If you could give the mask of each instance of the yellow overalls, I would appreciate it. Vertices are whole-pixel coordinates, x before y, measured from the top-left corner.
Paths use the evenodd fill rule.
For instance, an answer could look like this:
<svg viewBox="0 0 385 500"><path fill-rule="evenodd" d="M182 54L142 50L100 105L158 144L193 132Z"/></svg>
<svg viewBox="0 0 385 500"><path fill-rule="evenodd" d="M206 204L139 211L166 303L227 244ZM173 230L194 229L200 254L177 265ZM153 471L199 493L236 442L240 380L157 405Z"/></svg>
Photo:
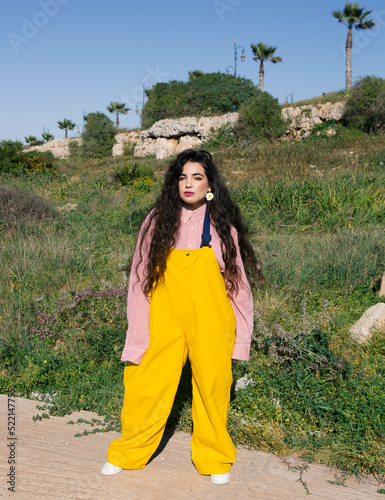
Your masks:
<svg viewBox="0 0 385 500"><path fill-rule="evenodd" d="M169 256L163 284L157 287L150 299L149 346L140 365L129 363L125 369L124 376L125 395L121 417L122 421L122 437L111 442L108 452L107 461L126 470L144 468L160 443L179 383L182 370L188 355L191 363L193 396L192 406L193 432L191 442L192 459L199 473L207 475L228 473L236 457L236 450L226 429L232 379L231 360L235 338L235 319L233 310L227 295L222 274L212 248L205 247L191 250L172 249Z"/></svg>

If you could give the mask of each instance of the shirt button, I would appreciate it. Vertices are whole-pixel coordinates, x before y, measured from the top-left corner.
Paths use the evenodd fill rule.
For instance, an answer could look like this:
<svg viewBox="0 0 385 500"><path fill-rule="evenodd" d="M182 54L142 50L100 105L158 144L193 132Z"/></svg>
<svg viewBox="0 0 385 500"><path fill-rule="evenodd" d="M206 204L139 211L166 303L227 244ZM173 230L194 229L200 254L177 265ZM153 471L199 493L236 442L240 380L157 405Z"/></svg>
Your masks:
<svg viewBox="0 0 385 500"><path fill-rule="evenodd" d="M186 252L186 256L189 256L191 254L187 253Z"/></svg>

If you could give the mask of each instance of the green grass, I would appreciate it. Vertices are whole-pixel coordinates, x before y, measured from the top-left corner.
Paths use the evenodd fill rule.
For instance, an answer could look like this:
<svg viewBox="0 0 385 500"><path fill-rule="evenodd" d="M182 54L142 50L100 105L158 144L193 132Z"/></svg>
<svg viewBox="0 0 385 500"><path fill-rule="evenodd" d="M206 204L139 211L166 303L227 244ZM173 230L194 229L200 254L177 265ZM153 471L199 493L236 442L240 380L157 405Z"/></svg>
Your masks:
<svg viewBox="0 0 385 500"><path fill-rule="evenodd" d="M301 101L299 101L283 105L286 107L290 106L291 107L295 107L305 105L315 105L315 106L329 102L333 103L342 102L346 101L348 99L350 91L348 90L342 90L340 91L325 93L321 96L316 97Z"/></svg>
<svg viewBox="0 0 385 500"><path fill-rule="evenodd" d="M374 174L383 172L385 161L384 139L380 136L369 136L360 132L348 130L342 127L338 127L337 135L329 138L311 137L302 141L271 143L246 143L239 145L225 145L214 150L214 156L219 165L223 165L223 173L230 183L237 185L240 180L245 179L257 180L276 179L284 180L291 177L301 179L308 174L315 177L324 177L329 178L347 169L350 173L354 173L354 166L360 171Z"/></svg>
<svg viewBox="0 0 385 500"><path fill-rule="evenodd" d="M300 181L292 178L282 181L272 179L268 182L260 182L253 184L248 181L240 185L236 196L246 218L250 219L250 225L254 220L255 228L257 232L266 228L282 231L298 232L327 230L346 228L358 228L371 224L377 224L384 220L385 214L385 174L370 175L355 171L340 175L336 178L327 180L314 177L305 177Z"/></svg>
<svg viewBox="0 0 385 500"><path fill-rule="evenodd" d="M384 474L384 418L385 332L377 332L367 346L359 347L349 338L348 329L369 307L379 302L378 291L381 276L385 270L385 138L341 131L333 138L310 138L299 143L278 143L240 144L231 140L216 143L215 158L249 225L251 237L264 265L265 289L255 292L256 322L250 363L234 362L234 378L249 374L254 383L233 394L228 427L235 442L279 454L299 453L308 461L318 461L343 468L353 474ZM145 158L138 169L133 167L139 160L57 160L57 175L1 176L0 184L40 196L57 211L55 216L43 221L22 220L1 229L0 324L0 391L29 395L34 391L55 394L50 413L61 414L83 409L107 416L108 423L99 430L118 429L123 392L122 379L124 364L119 360L126 331L125 302L128 260L133 251L141 219L159 191L166 162ZM191 431L191 391L187 366L169 422ZM142 176L150 167L155 176ZM66 204L76 205L72 211Z"/></svg>

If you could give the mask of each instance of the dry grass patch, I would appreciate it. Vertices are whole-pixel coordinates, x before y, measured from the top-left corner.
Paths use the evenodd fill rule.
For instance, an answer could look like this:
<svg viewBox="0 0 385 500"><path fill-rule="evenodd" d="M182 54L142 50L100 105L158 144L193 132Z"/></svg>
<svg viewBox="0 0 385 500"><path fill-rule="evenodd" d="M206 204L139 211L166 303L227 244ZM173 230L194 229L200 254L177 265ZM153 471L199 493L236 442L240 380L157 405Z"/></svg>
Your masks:
<svg viewBox="0 0 385 500"><path fill-rule="evenodd" d="M0 221L4 227L8 227L13 226L19 222L27 222L25 223L40 221L47 219L55 219L58 214L47 202L47 201L38 196L29 194L19 189L7 189L0 186Z"/></svg>

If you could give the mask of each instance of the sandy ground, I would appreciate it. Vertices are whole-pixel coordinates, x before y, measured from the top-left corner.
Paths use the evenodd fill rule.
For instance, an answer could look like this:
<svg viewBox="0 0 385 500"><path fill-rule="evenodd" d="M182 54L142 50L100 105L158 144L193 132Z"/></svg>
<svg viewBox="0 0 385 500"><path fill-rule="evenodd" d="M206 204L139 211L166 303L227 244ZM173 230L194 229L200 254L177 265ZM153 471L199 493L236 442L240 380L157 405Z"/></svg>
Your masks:
<svg viewBox="0 0 385 500"><path fill-rule="evenodd" d="M302 473L298 467L305 464L298 459L290 458L287 463L274 455L239 448L237 460L231 470L231 482L226 485L213 485L208 476L201 476L195 469L190 458L190 435L180 432L165 437L157 455L144 469L136 471L126 470L115 476L102 476L100 469L104 462L109 443L118 433L99 433L75 438L74 434L87 428L86 424L66 425L69 420L98 418L95 413L81 412L64 417L52 417L33 423L32 416L43 413L35 408L38 402L16 397L16 433L14 437L9 436L7 421L7 396L0 394L1 455L0 472L1 481L0 496L21 499L107 499L128 498L133 500L226 499L296 500L308 497L307 488L312 500L329 499L355 500L378 499L384 500L384 495L376 493L380 487L373 478L360 483L351 478L340 484L334 484L344 478L338 472L317 464L308 466ZM16 480L15 493L8 491L10 468L8 457L13 454L12 445L14 441L16 460L15 468Z"/></svg>

